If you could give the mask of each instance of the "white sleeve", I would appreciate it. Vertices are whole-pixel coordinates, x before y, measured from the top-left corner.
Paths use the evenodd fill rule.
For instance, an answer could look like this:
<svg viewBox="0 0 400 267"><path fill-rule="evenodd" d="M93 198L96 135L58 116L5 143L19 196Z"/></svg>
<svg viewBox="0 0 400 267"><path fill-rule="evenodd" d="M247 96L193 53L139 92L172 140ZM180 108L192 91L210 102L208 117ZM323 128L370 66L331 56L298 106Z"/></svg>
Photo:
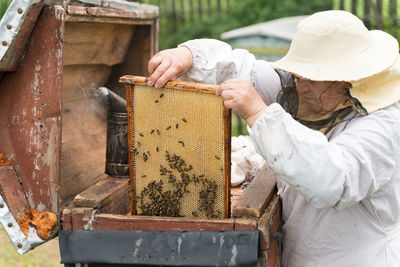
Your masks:
<svg viewBox="0 0 400 267"><path fill-rule="evenodd" d="M179 79L185 80L213 84L220 84L226 80L235 78L246 79L251 81L262 98L267 105L275 102L277 94L281 89L281 84L279 76L271 66L271 63L261 60L256 60L254 55L243 49L234 49L228 44L219 40L209 39L198 39L188 41L178 46L185 46L191 50L193 58L193 64L190 70Z"/></svg>
<svg viewBox="0 0 400 267"><path fill-rule="evenodd" d="M400 113L398 107L394 112L380 111L358 119L353 123L349 123L345 130L329 141L322 133L312 130L297 122L277 104L272 104L261 114L252 127L251 136L255 144L257 152L264 157L273 171L294 188L317 208L335 207L341 209L360 201L377 190L391 179L399 156L399 130Z"/></svg>

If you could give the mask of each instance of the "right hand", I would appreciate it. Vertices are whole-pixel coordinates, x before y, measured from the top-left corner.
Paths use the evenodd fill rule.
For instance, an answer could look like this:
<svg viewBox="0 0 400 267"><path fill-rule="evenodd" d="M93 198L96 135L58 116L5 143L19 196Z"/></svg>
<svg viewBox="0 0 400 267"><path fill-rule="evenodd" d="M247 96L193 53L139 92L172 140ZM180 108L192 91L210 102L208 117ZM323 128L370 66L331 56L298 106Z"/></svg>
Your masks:
<svg viewBox="0 0 400 267"><path fill-rule="evenodd" d="M169 49L161 51L155 55L151 58L148 64L148 71L150 76L147 85L152 86L159 88L163 86L170 80L176 79L181 76L185 73L191 68L192 64L192 55L190 50L186 47L178 47L180 48Z"/></svg>

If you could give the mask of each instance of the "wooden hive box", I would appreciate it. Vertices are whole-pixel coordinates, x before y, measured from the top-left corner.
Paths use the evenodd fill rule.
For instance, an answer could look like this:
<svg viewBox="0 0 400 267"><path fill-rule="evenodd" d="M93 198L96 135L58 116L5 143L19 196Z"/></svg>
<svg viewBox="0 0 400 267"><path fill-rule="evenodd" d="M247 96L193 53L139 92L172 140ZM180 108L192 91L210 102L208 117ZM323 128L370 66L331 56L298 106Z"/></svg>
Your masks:
<svg viewBox="0 0 400 267"><path fill-rule="evenodd" d="M226 259L232 256L232 245L238 245L237 266L240 259L269 266L279 266L279 245L273 236L278 230L280 222L280 205L275 192L275 181L272 173L265 169L259 173L254 182L231 209L232 217L223 219L176 218L129 215L129 178L115 178L104 174L106 138L106 115L94 108L98 103L92 95L99 86L106 86L120 95L125 95L124 86L117 81L122 75L133 73L145 76L148 61L157 50L158 26L158 14L153 7L137 5L137 9L124 10L96 5L79 6L69 5L62 6L39 3L27 9L22 34L11 44L12 48L0 62L0 145L0 213L7 207L14 224L2 223L7 230L20 231L16 222L23 214L25 209L33 209L40 212L47 211L58 216L58 226L53 233L58 231L62 260L64 264L89 263L91 267L100 264L141 264L166 265L179 264L189 266L201 263L219 262L220 266L227 265ZM173 243L172 247L179 244L186 248L179 256L172 253L162 258L157 256L162 246L151 246L153 240L168 240ZM11 240L17 250L23 253L34 247L27 239ZM224 256L218 257L216 246L221 244L212 241L222 239L233 241L223 243ZM211 250L209 259L201 256L207 246ZM204 241L199 247L189 247L202 237ZM102 249L107 249L108 253L98 253ZM144 243L139 245L141 237Z"/></svg>

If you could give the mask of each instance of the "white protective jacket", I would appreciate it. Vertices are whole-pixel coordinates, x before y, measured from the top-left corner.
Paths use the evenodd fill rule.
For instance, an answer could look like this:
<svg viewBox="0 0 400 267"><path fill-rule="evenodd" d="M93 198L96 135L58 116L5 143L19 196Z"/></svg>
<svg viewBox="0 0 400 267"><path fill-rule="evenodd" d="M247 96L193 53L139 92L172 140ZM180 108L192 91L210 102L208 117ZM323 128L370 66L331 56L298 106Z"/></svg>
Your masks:
<svg viewBox="0 0 400 267"><path fill-rule="evenodd" d="M182 79L215 84L219 84L228 79L239 78L251 80L268 107L258 118L251 129L251 136L257 150L267 161L272 170L277 174L278 189L283 203L283 266L288 267L318 266L329 267L347 267L354 266L367 267L400 266L400 107L398 103L363 117L352 113L347 116L352 119L338 124L326 135L306 127L296 121L275 102L276 96L281 89L280 78L267 61L257 60L253 55L244 50L238 49L232 50L228 44L216 40L202 39L189 41L183 44L190 49L193 55L193 66Z"/></svg>

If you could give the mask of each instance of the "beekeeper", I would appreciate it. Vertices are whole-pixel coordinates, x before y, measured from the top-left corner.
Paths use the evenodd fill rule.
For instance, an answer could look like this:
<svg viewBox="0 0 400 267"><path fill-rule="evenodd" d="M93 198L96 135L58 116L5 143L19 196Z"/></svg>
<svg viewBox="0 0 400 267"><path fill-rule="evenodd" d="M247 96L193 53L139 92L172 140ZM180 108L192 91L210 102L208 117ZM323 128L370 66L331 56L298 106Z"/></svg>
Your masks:
<svg viewBox="0 0 400 267"><path fill-rule="evenodd" d="M378 30L369 31L357 17L345 11L323 11L310 16L300 22L287 55L282 59L272 64L259 60L245 50L232 50L230 46L220 41L205 39L188 41L177 48L160 52L149 61L149 85L162 86L166 81L183 75L183 79L216 84L221 84L217 93L222 96L225 106L238 112L251 128L251 136L257 150L267 161L272 170L277 174L278 188L283 204L283 251L282 260L284 266L360 266L365 267L400 266L400 103L400 66L398 41L390 35Z"/></svg>

